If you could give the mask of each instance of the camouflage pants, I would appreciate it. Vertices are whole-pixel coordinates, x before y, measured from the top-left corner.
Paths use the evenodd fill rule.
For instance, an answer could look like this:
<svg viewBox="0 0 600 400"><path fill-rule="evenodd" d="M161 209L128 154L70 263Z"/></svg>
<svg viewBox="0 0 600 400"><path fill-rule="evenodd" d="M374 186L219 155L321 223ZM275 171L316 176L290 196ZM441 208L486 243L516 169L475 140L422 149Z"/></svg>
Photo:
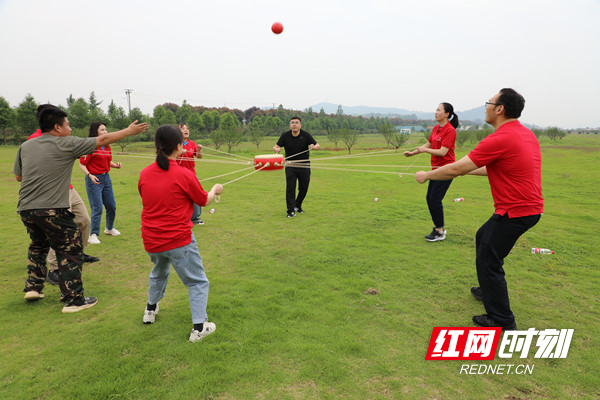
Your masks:
<svg viewBox="0 0 600 400"><path fill-rule="evenodd" d="M34 290L39 292L43 289L47 272L46 257L51 247L55 250L58 264L59 286L62 294L61 301L65 301L65 305L81 304L84 300L81 276L83 257L82 238L80 230L74 221L74 214L66 209L40 209L36 210L28 210L20 212L21 219L26 228L31 240L28 252L27 270L28 274L24 292Z"/></svg>

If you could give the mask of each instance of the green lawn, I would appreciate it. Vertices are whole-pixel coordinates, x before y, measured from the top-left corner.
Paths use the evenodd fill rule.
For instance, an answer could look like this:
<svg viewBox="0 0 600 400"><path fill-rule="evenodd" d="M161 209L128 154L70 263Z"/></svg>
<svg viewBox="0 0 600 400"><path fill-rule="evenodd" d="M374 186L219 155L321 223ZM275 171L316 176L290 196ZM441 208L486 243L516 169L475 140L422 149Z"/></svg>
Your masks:
<svg viewBox="0 0 600 400"><path fill-rule="evenodd" d="M464 177L454 180L444 202L448 235L444 242L428 243L422 238L432 227L425 200L427 185L419 185L408 175L314 169L304 213L293 219L286 218L284 171L261 171L226 186L220 202L203 209L204 226L193 227L211 285L208 307L209 319L217 324L217 332L197 344L186 342L192 323L186 289L174 273L154 325L141 324L147 297L147 277L152 266L140 240L141 201L136 188L140 170L153 161L151 147L126 148L137 153L119 155L113 145L114 160L123 162L123 169L111 172L118 208L115 226L123 233L118 237L101 236L101 245L90 245L87 252L102 259L97 264L85 264L83 276L86 294L100 298L97 307L74 314L62 314L58 287L45 287L46 299L28 305L23 299L28 236L15 211L19 186L11 172L17 147L0 147L0 214L2 218L0 265L0 398L5 399L544 399L595 399L600 397L600 314L599 209L600 137L573 134L556 143L542 138L544 214L539 224L521 238L505 262L512 306L520 329L575 328L567 359L534 359L532 350L527 359L497 359L479 363L535 365L532 375L459 375L460 367L467 361L424 361L433 326L472 326L471 317L485 310L468 292L477 283L474 264L474 234L494 211L486 177ZM373 171L416 172L407 165L428 165L428 157L406 159L397 152L369 157L343 158L327 161ZM210 162L224 159L208 156L196 165L200 180L240 169L245 165ZM382 137L361 137L352 155L385 150ZM87 203L83 174L75 167L72 182ZM251 160L254 147L247 142L233 151ZM348 155L343 150L315 152L312 159ZM251 170L202 183L208 189L215 182L225 183ZM531 255L531 246L554 249L555 255ZM268 154L276 138L266 138L259 154ZM474 145L457 150L457 157L463 157ZM316 138L325 147L335 147L324 138ZM369 289L377 289L378 294L364 294ZM461 196L465 202L451 202Z"/></svg>

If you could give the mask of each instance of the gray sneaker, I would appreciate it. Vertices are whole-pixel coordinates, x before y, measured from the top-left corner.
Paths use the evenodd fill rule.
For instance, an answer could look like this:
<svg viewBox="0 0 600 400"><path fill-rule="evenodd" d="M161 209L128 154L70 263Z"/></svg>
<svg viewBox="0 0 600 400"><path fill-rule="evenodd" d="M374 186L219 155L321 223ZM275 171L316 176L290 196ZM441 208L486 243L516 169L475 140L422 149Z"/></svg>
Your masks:
<svg viewBox="0 0 600 400"><path fill-rule="evenodd" d="M57 272L55 271L48 271L47 277L46 278L46 282L47 282L52 285L58 285L59 283L59 277Z"/></svg>
<svg viewBox="0 0 600 400"><path fill-rule="evenodd" d="M98 301L99 300L95 297L85 297L83 303L79 305L73 304L69 305L65 305L62 310L63 313L73 313L78 312L85 309L90 308L96 305Z"/></svg>
<svg viewBox="0 0 600 400"><path fill-rule="evenodd" d="M146 308L145 311L143 318L143 323L146 324L151 324L155 322L156 315L158 314L159 310L159 306L160 305L156 304L156 309L153 311Z"/></svg>
<svg viewBox="0 0 600 400"><path fill-rule="evenodd" d="M446 230L445 230L441 233L436 229L434 228L431 233L425 236L425 239L429 241L430 242L440 241L445 239L446 237Z"/></svg>
<svg viewBox="0 0 600 400"><path fill-rule="evenodd" d="M189 341L192 342L197 342L201 340L205 337L211 334L216 331L216 327L215 323L209 322L204 322L202 331L199 331L195 329L192 329L190 334Z"/></svg>

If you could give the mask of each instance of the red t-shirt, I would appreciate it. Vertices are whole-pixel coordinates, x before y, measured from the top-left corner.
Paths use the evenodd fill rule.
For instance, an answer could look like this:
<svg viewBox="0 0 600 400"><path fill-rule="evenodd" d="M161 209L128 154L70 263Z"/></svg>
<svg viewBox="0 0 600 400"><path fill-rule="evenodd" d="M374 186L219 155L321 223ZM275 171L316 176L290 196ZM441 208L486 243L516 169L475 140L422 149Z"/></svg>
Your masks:
<svg viewBox="0 0 600 400"><path fill-rule="evenodd" d="M38 130L30 135L27 140L30 140L34 138L42 136L42 134L41 129L38 129Z"/></svg>
<svg viewBox="0 0 600 400"><path fill-rule="evenodd" d="M138 189L142 198L143 208L141 216L141 229L144 246L147 252L154 253L171 250L191 243L191 237L193 202L203 207L206 203L208 194L204 191L195 174L185 168L180 167L175 160L169 160L169 170L165 171L154 163L143 169L140 174Z"/></svg>
<svg viewBox="0 0 600 400"><path fill-rule="evenodd" d="M195 163L194 158L198 151L197 146L193 140L189 140L183 143L183 147L187 152L183 154L177 158L177 162L182 166L194 172L195 174Z"/></svg>
<svg viewBox="0 0 600 400"><path fill-rule="evenodd" d="M541 188L541 155L539 143L533 132L525 127L518 121L512 121L503 124L493 133L481 141L468 155L478 168L486 166L487 172L495 207L496 214L503 215L507 213L509 217L514 218L535 215L543 213L543 200Z"/></svg>
<svg viewBox="0 0 600 400"><path fill-rule="evenodd" d="M42 136L42 134L41 129L38 129L38 130L29 136L27 140L32 140L30 139L36 138ZM73 187L71 183L70 185L70 189L73 189Z"/></svg>
<svg viewBox="0 0 600 400"><path fill-rule="evenodd" d="M434 167L438 167L455 162L455 152L456 130L450 123L446 123L443 127L438 126L434 127L428 141L431 145L431 149L441 149L443 146L449 149L445 156L441 157L439 156L431 155L431 165Z"/></svg>
<svg viewBox="0 0 600 400"><path fill-rule="evenodd" d="M94 175L97 175L109 172L110 170L110 163L112 159L112 155L110 145L107 145L102 147L97 147L93 153L80 158L80 163L86 166L89 172Z"/></svg>

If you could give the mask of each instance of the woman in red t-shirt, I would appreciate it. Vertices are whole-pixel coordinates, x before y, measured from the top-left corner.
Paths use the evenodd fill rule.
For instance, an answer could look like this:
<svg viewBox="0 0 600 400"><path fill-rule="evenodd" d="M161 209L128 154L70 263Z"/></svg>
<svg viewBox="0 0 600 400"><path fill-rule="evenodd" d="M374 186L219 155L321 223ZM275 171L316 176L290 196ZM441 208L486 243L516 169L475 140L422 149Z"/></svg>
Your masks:
<svg viewBox="0 0 600 400"><path fill-rule="evenodd" d="M193 231L190 218L194 203L205 206L211 203L215 196L222 193L223 185L215 184L209 192L205 192L195 175L188 170L179 166L176 160L179 155L183 153L183 138L179 129L173 125L164 125L157 128L155 135L156 162L143 169L140 174L138 189L142 199L141 230L144 247L154 265L149 276L148 302L143 318L145 324L154 323L159 310L158 303L164 296L170 272L171 264L186 287L187 285L193 325L189 338L190 342L196 342L215 331L216 325L209 321L206 313L209 285Z"/></svg>
<svg viewBox="0 0 600 400"><path fill-rule="evenodd" d="M202 145L198 144L198 145L193 141L189 139L189 127L187 123L180 123L178 126L183 136L183 146L184 152L177 158L177 162L182 166L189 169L196 174L195 169L195 162L194 157L201 158L203 157L202 150ZM193 212L191 218L193 223L197 225L203 225L204 223L200 217L202 209L198 204L194 204Z"/></svg>
<svg viewBox="0 0 600 400"><path fill-rule="evenodd" d="M109 174L110 168L115 168L120 169L122 166L120 162L116 163L112 161L112 154L110 145L99 147L91 154L80 158L80 168L86 176L86 189L91 210L91 233L87 243L96 244L100 244L99 237L103 208L106 208L106 224L104 233L108 235L117 236L121 234L114 226L116 211L116 203L112 186L112 182ZM89 137L97 137L108 133L106 126L103 122L95 121L91 123L89 130Z"/></svg>
<svg viewBox="0 0 600 400"><path fill-rule="evenodd" d="M421 153L427 153L431 154L431 164L433 168L437 168L447 164L455 162L455 154L456 128L459 123L459 118L454 112L452 104L447 103L440 103L435 112L435 118L438 124L434 127L427 143L418 147L412 152L407 151L403 154L408 157ZM444 240L446 236L446 231L444 228L444 217L442 201L452 181L453 180L446 180L442 181L429 181L428 191L426 198L429 209L434 225L432 232L424 237L431 242Z"/></svg>

